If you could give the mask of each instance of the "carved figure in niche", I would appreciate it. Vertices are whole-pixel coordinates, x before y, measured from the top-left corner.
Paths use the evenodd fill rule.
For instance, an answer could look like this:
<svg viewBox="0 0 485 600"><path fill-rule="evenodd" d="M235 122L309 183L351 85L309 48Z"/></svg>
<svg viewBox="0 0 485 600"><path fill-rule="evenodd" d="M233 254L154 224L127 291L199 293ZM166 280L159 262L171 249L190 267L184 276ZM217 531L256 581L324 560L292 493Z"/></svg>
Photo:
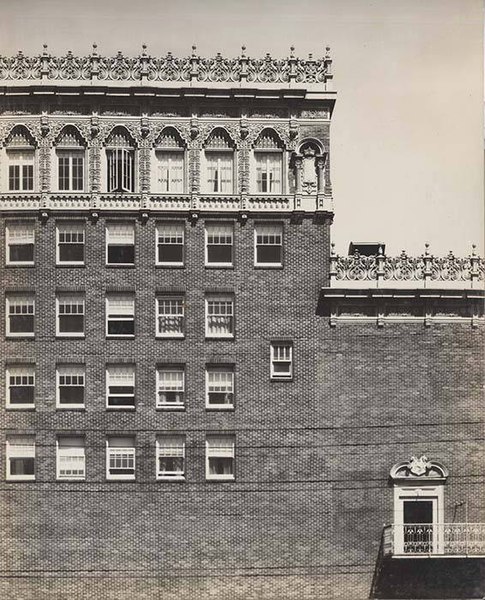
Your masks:
<svg viewBox="0 0 485 600"><path fill-rule="evenodd" d="M303 144L300 150L301 158L301 192L308 194L317 194L318 185L316 163L316 159L320 154L319 148L313 142L308 142Z"/></svg>

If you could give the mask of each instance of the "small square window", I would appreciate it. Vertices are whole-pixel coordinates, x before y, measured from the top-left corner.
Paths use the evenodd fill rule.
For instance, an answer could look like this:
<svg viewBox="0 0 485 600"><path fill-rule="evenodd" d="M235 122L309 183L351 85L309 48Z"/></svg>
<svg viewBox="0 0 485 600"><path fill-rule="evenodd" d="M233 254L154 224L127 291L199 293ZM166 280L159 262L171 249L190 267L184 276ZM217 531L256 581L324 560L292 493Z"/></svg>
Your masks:
<svg viewBox="0 0 485 600"><path fill-rule="evenodd" d="M183 222L175 223L159 223L157 227L157 264L168 266L183 266L184 262L184 239L185 227Z"/></svg>
<svg viewBox="0 0 485 600"><path fill-rule="evenodd" d="M81 223L58 223L57 228L57 264L80 265L84 264L85 238L84 225Z"/></svg>
<svg viewBox="0 0 485 600"><path fill-rule="evenodd" d="M35 226L34 223L29 223L9 223L6 227L6 263L10 265L34 265L34 259Z"/></svg>
<svg viewBox="0 0 485 600"><path fill-rule="evenodd" d="M221 266L229 266L233 264L233 228L232 224L222 223L207 223L205 231L206 239L206 258L205 256L206 265Z"/></svg>
<svg viewBox="0 0 485 600"><path fill-rule="evenodd" d="M282 265L282 249L283 229L281 224L262 224L256 225L255 232L255 266L277 267Z"/></svg>
<svg viewBox="0 0 485 600"><path fill-rule="evenodd" d="M165 296L157 298L157 336L166 337L175 337L177 338L184 337L184 298L180 296Z"/></svg>
<svg viewBox="0 0 485 600"><path fill-rule="evenodd" d="M291 380L293 376L293 346L291 342L271 342L271 378L277 380Z"/></svg>
<svg viewBox="0 0 485 600"><path fill-rule="evenodd" d="M84 408L85 398L85 369L84 365L59 365L57 368L57 408L68 409Z"/></svg>
<svg viewBox="0 0 485 600"><path fill-rule="evenodd" d="M234 337L234 300L232 296L210 296L206 298L206 337L225 338L230 338Z"/></svg>
<svg viewBox="0 0 485 600"><path fill-rule="evenodd" d="M57 297L57 336L67 336L84 337L84 322L85 304L83 296L61 295Z"/></svg>
<svg viewBox="0 0 485 600"><path fill-rule="evenodd" d="M134 365L109 365L106 370L107 399L106 404L107 408L126 409L135 409L135 369Z"/></svg>
<svg viewBox="0 0 485 600"><path fill-rule="evenodd" d="M224 481L233 480L235 476L235 436L231 435L226 435L222 436L216 435L211 435L206 437L206 479Z"/></svg>
<svg viewBox="0 0 485 600"><path fill-rule="evenodd" d="M106 298L106 335L109 337L133 337L135 333L134 313L135 307L134 295L108 295Z"/></svg>
<svg viewBox="0 0 485 600"><path fill-rule="evenodd" d="M35 480L35 436L29 435L9 435L6 441L6 479L14 481L30 481Z"/></svg>
<svg viewBox="0 0 485 600"><path fill-rule="evenodd" d="M107 441L106 476L108 480L135 480L135 438L131 436L120 437L110 436Z"/></svg>
<svg viewBox="0 0 485 600"><path fill-rule="evenodd" d="M206 408L211 409L230 409L234 408L234 373L232 367L209 367L206 371Z"/></svg>
<svg viewBox="0 0 485 600"><path fill-rule="evenodd" d="M135 235L134 224L112 223L106 224L106 263L109 265L133 265L135 252Z"/></svg>
<svg viewBox="0 0 485 600"><path fill-rule="evenodd" d="M7 336L12 337L34 337L35 300L33 296L27 295L10 295L6 297L7 320Z"/></svg>
<svg viewBox="0 0 485 600"><path fill-rule="evenodd" d="M183 408L185 399L185 375L183 367L165 366L157 369L157 397L156 404L157 408L169 408L178 409Z"/></svg>
<svg viewBox="0 0 485 600"><path fill-rule="evenodd" d="M185 437L178 435L161 435L157 437L156 445L157 455L157 479L180 480L185 478Z"/></svg>
<svg viewBox="0 0 485 600"><path fill-rule="evenodd" d="M25 408L33 408L35 405L35 367L32 365L16 365L14 366L9 366L6 373L7 391L6 397L7 399L7 407L20 409Z"/></svg>
<svg viewBox="0 0 485 600"><path fill-rule="evenodd" d="M85 480L85 441L83 436L75 436L71 437L65 436L58 436L57 441L57 480Z"/></svg>

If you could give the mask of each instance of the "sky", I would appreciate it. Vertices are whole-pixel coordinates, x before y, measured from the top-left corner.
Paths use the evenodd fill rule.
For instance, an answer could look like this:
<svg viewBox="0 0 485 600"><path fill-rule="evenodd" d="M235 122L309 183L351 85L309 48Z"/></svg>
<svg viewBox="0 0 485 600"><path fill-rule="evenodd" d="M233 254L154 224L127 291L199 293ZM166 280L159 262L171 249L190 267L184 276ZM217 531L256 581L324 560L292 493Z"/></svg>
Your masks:
<svg viewBox="0 0 485 600"><path fill-rule="evenodd" d="M346 253L350 241L384 241L387 254L398 254L404 249L410 254L421 254L427 241L433 254L440 255L452 250L458 255L468 255L474 242L483 256L484 248L483 49L482 0L176 0L0 0L0 54L11 55L21 49L26 54L38 54L46 42L52 54L64 54L67 50L86 55L95 41L101 54L112 55L119 50L128 55L138 55L144 42L152 55L188 55L194 42L200 56L211 56L219 51L226 56L238 56L244 44L248 55L255 57L267 52L276 57L287 57L292 43L298 56L322 56L326 45L331 47L337 100L331 128L332 180L336 215L331 233L338 253Z"/></svg>

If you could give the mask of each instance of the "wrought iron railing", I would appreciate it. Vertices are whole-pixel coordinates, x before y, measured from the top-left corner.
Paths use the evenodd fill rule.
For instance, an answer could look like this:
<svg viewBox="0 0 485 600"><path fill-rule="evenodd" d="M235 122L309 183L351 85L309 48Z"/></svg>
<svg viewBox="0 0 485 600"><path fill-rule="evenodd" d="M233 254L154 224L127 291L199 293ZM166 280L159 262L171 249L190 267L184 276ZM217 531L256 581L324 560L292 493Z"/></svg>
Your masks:
<svg viewBox="0 0 485 600"><path fill-rule="evenodd" d="M384 528L383 545L383 551L384 555L415 556L435 555L444 556L485 556L485 523L452 523L430 524L403 524L391 525Z"/></svg>
<svg viewBox="0 0 485 600"><path fill-rule="evenodd" d="M389 287L405 285L416 287L434 287L451 285L469 287L482 287L485 279L485 260L477 255L473 245L471 255L467 257L457 257L450 251L448 255L443 257L438 257L431 255L427 243L425 253L417 257L409 256L404 250L398 257L390 257L383 255L382 250L375 256L365 256L357 252L348 256L339 256L335 254L333 246L330 258L330 278L331 286L336 287L349 284L353 286L376 287Z"/></svg>
<svg viewBox="0 0 485 600"><path fill-rule="evenodd" d="M203 58L197 55L195 46L193 46L191 55L179 58L168 52L166 56L156 58L148 54L143 44L141 56L128 57L119 52L113 57L100 56L94 43L92 52L86 56L76 56L70 51L64 56L57 57L49 54L45 44L43 53L37 56L26 56L20 50L16 56L8 57L0 56L0 81L45 81L52 84L62 81L92 81L109 82L136 81L159 82L242 83L246 82L253 85L262 84L325 84L332 78L331 69L331 60L328 46L323 57L315 59L311 54L305 59L294 56L294 47L291 47L289 57L281 59L273 58L269 53L261 58L252 58L246 55L246 47L242 47L241 55L236 58L225 58L219 52L213 58Z"/></svg>

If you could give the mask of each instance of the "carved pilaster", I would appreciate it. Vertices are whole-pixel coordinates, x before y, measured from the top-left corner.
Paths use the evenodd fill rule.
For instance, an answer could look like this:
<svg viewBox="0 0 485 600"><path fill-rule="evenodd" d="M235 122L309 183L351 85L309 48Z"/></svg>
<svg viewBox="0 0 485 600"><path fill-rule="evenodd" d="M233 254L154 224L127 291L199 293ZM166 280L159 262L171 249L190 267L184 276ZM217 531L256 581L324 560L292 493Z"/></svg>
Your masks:
<svg viewBox="0 0 485 600"><path fill-rule="evenodd" d="M298 196L302 191L303 169L303 157L299 155L294 156L295 176L295 192Z"/></svg>
<svg viewBox="0 0 485 600"><path fill-rule="evenodd" d="M91 139L88 145L89 161L89 179L91 182L91 191L96 194L100 192L101 176L100 172L101 170L101 158L100 154L101 142L99 135L100 129L98 115L93 115L91 119Z"/></svg>
<svg viewBox="0 0 485 600"><path fill-rule="evenodd" d="M50 159L51 141L49 135L50 128L49 125L49 120L47 115L42 115L40 122L40 135L41 133L39 148L39 186L41 193L46 194L50 188Z"/></svg>
<svg viewBox="0 0 485 600"><path fill-rule="evenodd" d="M325 170L325 156L321 156L316 159L317 183L317 194L325 194Z"/></svg>

